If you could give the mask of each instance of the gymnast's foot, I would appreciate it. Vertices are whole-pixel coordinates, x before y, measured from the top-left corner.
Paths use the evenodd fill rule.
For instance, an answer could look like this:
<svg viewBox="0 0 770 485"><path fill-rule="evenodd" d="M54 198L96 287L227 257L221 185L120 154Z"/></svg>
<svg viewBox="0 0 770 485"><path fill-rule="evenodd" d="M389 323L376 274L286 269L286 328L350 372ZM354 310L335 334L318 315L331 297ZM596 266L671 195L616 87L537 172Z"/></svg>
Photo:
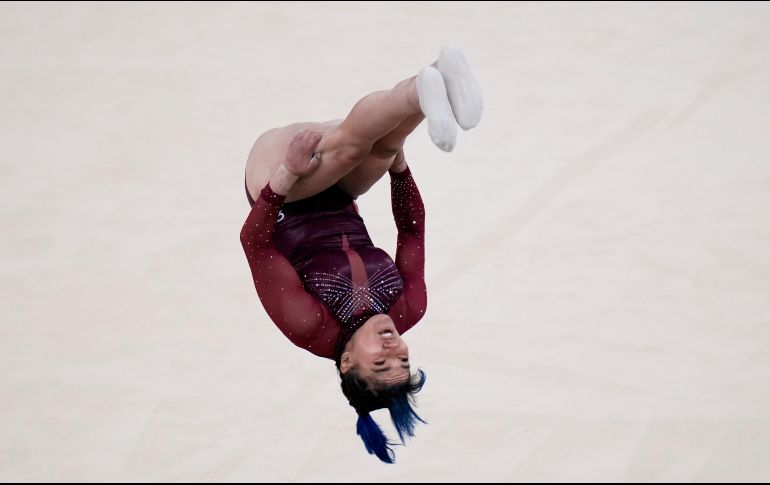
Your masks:
<svg viewBox="0 0 770 485"><path fill-rule="evenodd" d="M428 122L428 130L433 143L445 152L450 152L455 148L457 134L456 123L447 93L447 88L440 72L433 67L427 66L420 71L416 79L417 91L420 107Z"/></svg>
<svg viewBox="0 0 770 485"><path fill-rule="evenodd" d="M483 109L483 99L481 89L473 74L465 57L460 49L449 47L443 47L435 65L443 77L447 90L448 97L457 123L465 130L469 130L477 125L482 117Z"/></svg>

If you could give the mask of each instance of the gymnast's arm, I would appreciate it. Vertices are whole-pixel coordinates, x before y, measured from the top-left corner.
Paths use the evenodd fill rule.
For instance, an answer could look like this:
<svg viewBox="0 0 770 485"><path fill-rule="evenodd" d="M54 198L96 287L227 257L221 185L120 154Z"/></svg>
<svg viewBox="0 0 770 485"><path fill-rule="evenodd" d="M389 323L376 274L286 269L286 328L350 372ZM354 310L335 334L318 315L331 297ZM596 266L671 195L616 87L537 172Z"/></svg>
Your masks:
<svg viewBox="0 0 770 485"><path fill-rule="evenodd" d="M425 234L425 213L423 201L401 151L389 172L391 179L391 199L393 214L398 230L396 264L404 283L404 292L387 314L393 319L398 331L402 334L415 325L424 315L427 305L427 294L424 276Z"/></svg>
<svg viewBox="0 0 770 485"><path fill-rule="evenodd" d="M334 353L335 333L339 331L336 322L326 307L305 289L301 280L290 262L275 248L271 242L275 229L278 213L291 187L300 177L287 169L285 165L281 165L265 187L252 208L241 230L240 239L248 261L257 293L270 318L292 343L322 357L331 357Z"/></svg>

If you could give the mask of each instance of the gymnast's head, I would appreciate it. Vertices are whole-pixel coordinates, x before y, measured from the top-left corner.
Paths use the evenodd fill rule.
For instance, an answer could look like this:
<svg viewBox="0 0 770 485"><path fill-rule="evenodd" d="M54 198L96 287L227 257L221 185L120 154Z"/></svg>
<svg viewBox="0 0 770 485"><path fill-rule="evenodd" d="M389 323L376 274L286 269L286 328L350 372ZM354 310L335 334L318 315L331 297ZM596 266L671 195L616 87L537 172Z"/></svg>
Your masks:
<svg viewBox="0 0 770 485"><path fill-rule="evenodd" d="M357 432L365 444L367 451L387 463L394 463L395 459L391 445L380 428L370 416L370 412L378 409L387 408L402 444L406 436L413 437L417 421L425 423L416 413L413 407L415 394L421 390L426 378L423 371L419 369L415 375L410 374L409 352L408 347L399 334L394 323L390 317L384 314L379 314L369 318L349 339L337 361L342 390L349 403L358 414Z"/></svg>
<svg viewBox="0 0 770 485"><path fill-rule="evenodd" d="M343 375L353 371L361 378L367 381L371 387L377 389L397 385L401 385L409 381L410 375L409 348L398 332L392 319L387 314L378 314L369 318L364 325L359 328L348 341L341 356L339 370Z"/></svg>

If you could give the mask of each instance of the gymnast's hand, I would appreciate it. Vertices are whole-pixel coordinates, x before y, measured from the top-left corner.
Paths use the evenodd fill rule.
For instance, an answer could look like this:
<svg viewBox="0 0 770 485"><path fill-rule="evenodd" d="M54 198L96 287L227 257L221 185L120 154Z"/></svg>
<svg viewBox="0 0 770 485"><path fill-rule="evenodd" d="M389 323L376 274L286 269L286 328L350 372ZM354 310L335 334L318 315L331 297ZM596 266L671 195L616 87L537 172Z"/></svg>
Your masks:
<svg viewBox="0 0 770 485"><path fill-rule="evenodd" d="M321 160L321 154L313 152L323 136L321 133L316 133L309 130L304 130L295 135L291 141L288 150L284 163L287 170L292 174L300 178L308 176L316 170L320 164Z"/></svg>

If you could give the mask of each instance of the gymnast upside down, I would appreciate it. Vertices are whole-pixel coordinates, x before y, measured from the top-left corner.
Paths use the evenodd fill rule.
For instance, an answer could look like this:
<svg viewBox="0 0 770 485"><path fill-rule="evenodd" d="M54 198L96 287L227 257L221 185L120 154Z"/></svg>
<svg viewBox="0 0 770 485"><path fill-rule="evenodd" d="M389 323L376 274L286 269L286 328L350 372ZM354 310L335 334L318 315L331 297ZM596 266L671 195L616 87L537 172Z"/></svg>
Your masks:
<svg viewBox="0 0 770 485"><path fill-rule="evenodd" d="M423 370L410 374L409 349L401 336L420 321L426 312L427 296L424 277L425 219L424 204L403 152L404 141L426 118L431 139L442 151L454 150L458 126L467 130L479 124L483 109L482 93L461 50L444 47L436 62L388 90L374 92L359 100L344 120L298 123L266 131L256 141L248 158L245 174L246 195L252 207L239 235L259 298L271 320L294 345L335 362L344 395L359 415L357 430L368 451L387 463L394 463L392 445L369 413L387 407L402 443L405 435L412 437L417 420L423 422L411 405L426 380ZM398 231L395 261L371 241L355 201L388 172L390 177L392 210Z"/></svg>

